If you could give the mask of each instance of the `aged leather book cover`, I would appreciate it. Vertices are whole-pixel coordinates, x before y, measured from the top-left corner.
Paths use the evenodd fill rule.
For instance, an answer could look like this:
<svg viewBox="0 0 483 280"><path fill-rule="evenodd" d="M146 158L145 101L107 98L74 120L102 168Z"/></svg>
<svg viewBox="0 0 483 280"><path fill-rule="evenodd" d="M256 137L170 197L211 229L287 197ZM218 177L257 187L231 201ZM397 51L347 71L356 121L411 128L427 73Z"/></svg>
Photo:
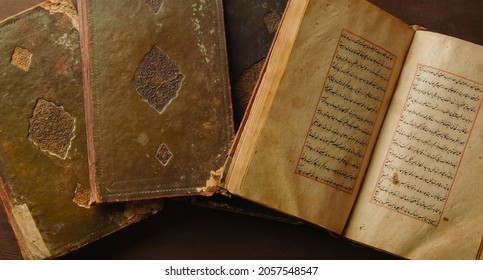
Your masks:
<svg viewBox="0 0 483 280"><path fill-rule="evenodd" d="M233 126L224 31L222 2L218 0L203 1L199 0L182 1L170 0L128 1L99 1L83 0L78 2L81 21L81 40L82 44L91 186L97 203L206 193L205 183L210 177L210 172L221 167L233 136Z"/></svg>
<svg viewBox="0 0 483 280"><path fill-rule="evenodd" d="M0 125L0 195L17 238L23 255L27 259L41 259L58 257L139 220L146 215L160 210L162 205L160 201L145 203L88 206L89 194L89 184L82 83L82 74L77 15L69 0L50 0L22 13L0 22L0 67L1 71L0 88L0 111L2 118Z"/></svg>

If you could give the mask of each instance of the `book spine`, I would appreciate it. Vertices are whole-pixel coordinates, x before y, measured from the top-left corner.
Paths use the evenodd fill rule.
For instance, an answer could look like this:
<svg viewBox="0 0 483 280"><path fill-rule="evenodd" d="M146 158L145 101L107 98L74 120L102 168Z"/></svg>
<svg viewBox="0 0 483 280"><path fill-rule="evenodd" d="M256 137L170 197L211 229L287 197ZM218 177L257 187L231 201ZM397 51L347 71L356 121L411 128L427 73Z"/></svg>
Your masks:
<svg viewBox="0 0 483 280"><path fill-rule="evenodd" d="M96 163L95 156L94 137L93 94L91 84L91 67L90 52L89 37L88 14L88 0L78 0L78 7L80 23L79 26L80 30L81 54L83 79L85 111L87 145L89 168L89 180L91 188L91 200L90 204L101 201L97 192L96 169L95 171Z"/></svg>

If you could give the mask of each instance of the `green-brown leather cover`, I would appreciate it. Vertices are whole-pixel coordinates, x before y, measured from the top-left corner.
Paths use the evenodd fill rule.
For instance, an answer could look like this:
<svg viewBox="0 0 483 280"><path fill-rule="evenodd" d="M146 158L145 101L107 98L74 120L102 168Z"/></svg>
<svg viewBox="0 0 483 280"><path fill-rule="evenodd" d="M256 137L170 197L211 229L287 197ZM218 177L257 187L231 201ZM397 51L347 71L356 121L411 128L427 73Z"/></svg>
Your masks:
<svg viewBox="0 0 483 280"><path fill-rule="evenodd" d="M0 23L0 195L24 257L28 259L41 259L58 257L139 220L143 216L160 209L161 201L137 206L132 204L98 205L88 208L81 207L73 201L76 191L78 195L76 200L80 204L88 198L89 184L85 129L80 51L76 15L70 3L65 0L51 0Z"/></svg>
<svg viewBox="0 0 483 280"><path fill-rule="evenodd" d="M81 34L86 107L91 186L97 202L125 201L161 197L200 194L206 191L205 185L210 176L210 171L219 169L222 165L233 137L233 130L223 18L223 9L221 0L124 0L112 1L80 0L78 4L81 21Z"/></svg>

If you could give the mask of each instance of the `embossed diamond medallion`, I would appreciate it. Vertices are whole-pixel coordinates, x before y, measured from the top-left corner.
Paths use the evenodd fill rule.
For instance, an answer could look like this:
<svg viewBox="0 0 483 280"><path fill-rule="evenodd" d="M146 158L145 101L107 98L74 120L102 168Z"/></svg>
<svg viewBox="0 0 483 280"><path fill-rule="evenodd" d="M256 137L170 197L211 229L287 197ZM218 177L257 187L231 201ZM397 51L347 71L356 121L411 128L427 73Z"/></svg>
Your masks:
<svg viewBox="0 0 483 280"><path fill-rule="evenodd" d="M133 83L137 91L141 96L143 100L156 109L161 114L165 109L177 95L179 89L180 89L184 76L178 67L159 47L155 46L145 57L141 62L134 76Z"/></svg>
<svg viewBox="0 0 483 280"><path fill-rule="evenodd" d="M90 202L91 192L90 187L81 185L82 184L77 183L77 186L75 190L74 195L73 202L77 204L79 206L85 208L90 208Z"/></svg>
<svg viewBox="0 0 483 280"><path fill-rule="evenodd" d="M14 65L20 69L26 71L28 71L30 67L31 61L33 54L27 50L19 47L16 47L12 55L11 62L12 65Z"/></svg>
<svg viewBox="0 0 483 280"><path fill-rule="evenodd" d="M173 155L165 143L162 143L159 147L156 154L156 159L164 166L166 166Z"/></svg>
<svg viewBox="0 0 483 280"><path fill-rule="evenodd" d="M71 145L72 139L76 136L74 135L75 125L75 118L65 111L62 106L56 106L55 104L43 99L39 99L34 109L32 118L29 119L30 124L29 128L28 139L42 151L58 157L62 159L66 158Z"/></svg>

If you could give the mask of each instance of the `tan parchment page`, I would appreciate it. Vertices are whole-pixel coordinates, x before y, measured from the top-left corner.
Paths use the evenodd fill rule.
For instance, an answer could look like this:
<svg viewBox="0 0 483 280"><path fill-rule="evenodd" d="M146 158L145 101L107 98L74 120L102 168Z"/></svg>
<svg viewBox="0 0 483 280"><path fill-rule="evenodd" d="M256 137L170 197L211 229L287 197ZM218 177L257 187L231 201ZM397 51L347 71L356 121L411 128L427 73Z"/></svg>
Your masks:
<svg viewBox="0 0 483 280"><path fill-rule="evenodd" d="M384 124L365 180L346 233L348 238L412 259L470 259L481 258L479 251L483 236L483 154L483 115L481 111L483 96L483 47L443 35L419 30L416 34Z"/></svg>
<svg viewBox="0 0 483 280"><path fill-rule="evenodd" d="M414 32L405 24L365 1L313 1L291 1L271 52L268 64L258 87L255 100L235 153L227 179L227 188L233 193L281 211L301 218L335 232L341 233L351 209L366 168L376 137Z"/></svg>

